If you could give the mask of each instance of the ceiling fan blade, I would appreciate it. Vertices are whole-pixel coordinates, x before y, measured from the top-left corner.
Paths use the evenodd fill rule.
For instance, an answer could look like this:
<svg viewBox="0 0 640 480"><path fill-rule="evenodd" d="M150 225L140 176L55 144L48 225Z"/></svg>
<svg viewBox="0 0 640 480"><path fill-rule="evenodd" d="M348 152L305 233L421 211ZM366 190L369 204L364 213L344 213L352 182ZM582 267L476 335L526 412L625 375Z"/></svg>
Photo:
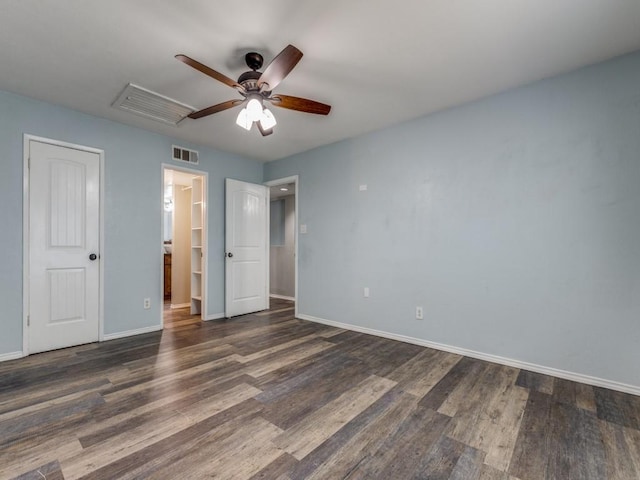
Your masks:
<svg viewBox="0 0 640 480"><path fill-rule="evenodd" d="M303 55L302 51L291 45L289 45L276 56L266 68L258 80L258 86L262 87L263 84L267 84L267 90L271 91L288 75L301 59Z"/></svg>
<svg viewBox="0 0 640 480"><path fill-rule="evenodd" d="M215 105L206 108L192 113L187 117L194 119L198 119L212 114L217 113L236 106L244 102L244 100L237 99L235 100L231 100Z"/></svg>
<svg viewBox="0 0 640 480"><path fill-rule="evenodd" d="M262 136L267 136L272 134L273 132L273 128L265 129L264 130L260 123L259 120L256 124Z"/></svg>
<svg viewBox="0 0 640 480"><path fill-rule="evenodd" d="M275 106L308 113L323 115L328 115L331 109L331 106L313 100L297 97L278 94L267 99Z"/></svg>
<svg viewBox="0 0 640 480"><path fill-rule="evenodd" d="M245 91L244 87L243 87L237 82L233 80L225 75L220 73L201 63L183 54L179 54L174 57L179 60L204 74L213 78L233 88L235 88L243 92Z"/></svg>

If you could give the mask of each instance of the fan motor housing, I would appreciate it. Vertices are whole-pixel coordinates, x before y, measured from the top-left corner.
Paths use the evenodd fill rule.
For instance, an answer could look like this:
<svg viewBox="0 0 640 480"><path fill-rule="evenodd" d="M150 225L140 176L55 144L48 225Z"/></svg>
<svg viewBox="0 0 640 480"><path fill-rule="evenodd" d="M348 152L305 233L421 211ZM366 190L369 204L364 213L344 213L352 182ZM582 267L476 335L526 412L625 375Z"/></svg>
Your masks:
<svg viewBox="0 0 640 480"><path fill-rule="evenodd" d="M239 83L247 88L247 85L244 84L248 82L256 84L258 80L262 74L260 72L253 70L255 71L249 71L242 73L238 79L238 83Z"/></svg>

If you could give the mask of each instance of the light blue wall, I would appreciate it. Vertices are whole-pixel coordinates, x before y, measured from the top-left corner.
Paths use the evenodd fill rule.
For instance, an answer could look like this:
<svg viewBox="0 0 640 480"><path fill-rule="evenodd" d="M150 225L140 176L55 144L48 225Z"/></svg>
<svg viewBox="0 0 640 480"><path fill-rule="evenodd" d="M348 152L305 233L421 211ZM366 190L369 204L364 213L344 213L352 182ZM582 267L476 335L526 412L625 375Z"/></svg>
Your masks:
<svg viewBox="0 0 640 480"><path fill-rule="evenodd" d="M160 295L161 259L161 220L162 208L161 163L171 163L171 145L175 143L200 151L200 163L196 168L209 173L209 223L208 314L224 313L224 178L229 177L252 182L262 182L263 164L241 157L190 144L167 137L4 92L0 92L0 223L2 229L0 243L0 355L22 350L22 234L23 134L30 134L105 150L105 244L103 254L105 269L105 333L110 334L159 325L162 300ZM151 297L152 307L149 311L142 308L144 297Z"/></svg>
<svg viewBox="0 0 640 480"><path fill-rule="evenodd" d="M299 310L302 314L393 333L633 385L640 386L640 90L640 54L634 54L390 128L265 165L265 180L300 175L300 224L307 224L308 233L299 235ZM425 320L415 320L415 306L424 306ZM362 298L364 286L371 288L371 298ZM360 193L360 184L367 184L368 190Z"/></svg>

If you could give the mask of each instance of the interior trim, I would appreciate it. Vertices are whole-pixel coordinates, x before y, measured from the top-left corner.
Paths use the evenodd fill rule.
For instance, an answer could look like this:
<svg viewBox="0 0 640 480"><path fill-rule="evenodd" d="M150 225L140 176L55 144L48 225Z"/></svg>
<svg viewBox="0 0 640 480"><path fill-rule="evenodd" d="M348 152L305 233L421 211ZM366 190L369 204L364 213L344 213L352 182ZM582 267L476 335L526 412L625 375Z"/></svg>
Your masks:
<svg viewBox="0 0 640 480"><path fill-rule="evenodd" d="M299 176L298 174L290 176L271 180L263 183L268 187L286 184L290 183L294 183L295 187L294 192L294 276L294 296L292 300L295 302L294 307L294 316L298 318L298 303L296 300L299 294L299 290L298 286L299 282L299 228L299 201L300 195L299 190ZM270 240L269 234L266 239ZM269 251L267 255L271 255ZM269 294L269 298L273 295ZM270 248L270 241L269 242L269 250Z"/></svg>
<svg viewBox="0 0 640 480"><path fill-rule="evenodd" d="M184 303L182 304L172 304L170 305L170 309L177 309L189 307L192 305L189 303Z"/></svg>
<svg viewBox="0 0 640 480"><path fill-rule="evenodd" d="M282 295L274 294L270 294L269 297L272 298L286 300L291 301L295 301L295 297L286 296Z"/></svg>
<svg viewBox="0 0 640 480"><path fill-rule="evenodd" d="M104 335L102 340L105 341L117 339L131 336L160 331L162 330L162 325L153 325L155 326L144 327L142 328L113 333Z"/></svg>
<svg viewBox="0 0 640 480"><path fill-rule="evenodd" d="M2 354L0 354L0 362L8 361L17 359L25 357L23 351L17 351L15 352L10 352Z"/></svg>
<svg viewBox="0 0 640 480"><path fill-rule="evenodd" d="M573 372L563 370L481 352L429 341L417 338L334 321L304 314L300 314L296 318L349 330L413 344L477 359L547 375L590 385L609 389L640 396L640 386L636 386Z"/></svg>

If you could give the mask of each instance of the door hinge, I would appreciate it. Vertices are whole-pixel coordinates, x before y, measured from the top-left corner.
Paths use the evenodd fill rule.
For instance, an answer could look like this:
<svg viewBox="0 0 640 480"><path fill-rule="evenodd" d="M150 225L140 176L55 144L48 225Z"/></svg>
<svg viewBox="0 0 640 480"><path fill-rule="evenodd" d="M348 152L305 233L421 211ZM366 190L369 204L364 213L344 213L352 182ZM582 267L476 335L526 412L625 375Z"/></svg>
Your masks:
<svg viewBox="0 0 640 480"><path fill-rule="evenodd" d="M30 315L28 315L27 318L27 326L30 326Z"/></svg>
<svg viewBox="0 0 640 480"><path fill-rule="evenodd" d="M29 156L28 161L28 169L30 169L31 165L31 159Z"/></svg>

